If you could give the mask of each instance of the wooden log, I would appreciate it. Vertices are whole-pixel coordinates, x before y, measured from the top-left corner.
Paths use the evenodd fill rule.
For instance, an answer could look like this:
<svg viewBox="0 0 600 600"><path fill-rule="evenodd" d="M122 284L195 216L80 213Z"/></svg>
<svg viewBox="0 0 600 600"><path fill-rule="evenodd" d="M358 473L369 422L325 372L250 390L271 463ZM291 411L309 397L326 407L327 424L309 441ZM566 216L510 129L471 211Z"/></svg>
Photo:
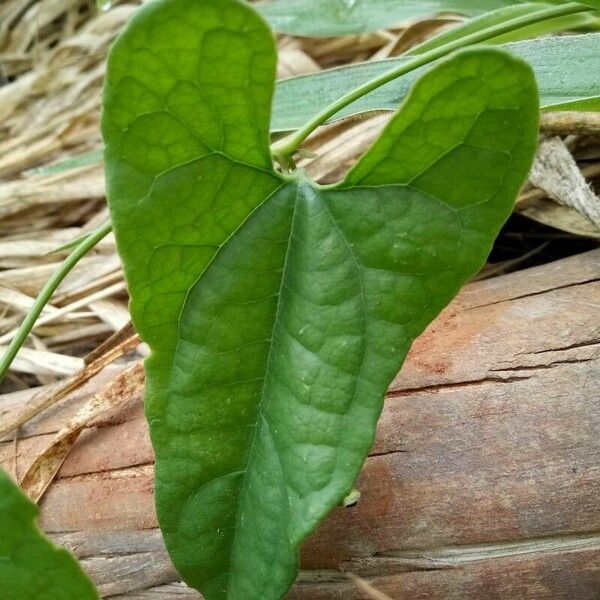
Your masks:
<svg viewBox="0 0 600 600"><path fill-rule="evenodd" d="M467 286L456 300L414 345L407 363L390 388L375 444L357 484L363 496L356 507L336 509L304 546L301 577L288 598L295 600L359 600L365 597L344 574L344 570L356 573L395 600L599 600L600 588L600 252L592 252L538 268ZM180 583L167 557L156 524L153 506L153 460L139 394L126 405L85 430L41 503L41 526L78 555L105 597L133 600L186 600L200 597ZM18 443L6 440L0 444L0 465L22 474L86 395L109 377L105 372L84 390L20 430ZM5 400L16 410L20 403L18 395Z"/></svg>

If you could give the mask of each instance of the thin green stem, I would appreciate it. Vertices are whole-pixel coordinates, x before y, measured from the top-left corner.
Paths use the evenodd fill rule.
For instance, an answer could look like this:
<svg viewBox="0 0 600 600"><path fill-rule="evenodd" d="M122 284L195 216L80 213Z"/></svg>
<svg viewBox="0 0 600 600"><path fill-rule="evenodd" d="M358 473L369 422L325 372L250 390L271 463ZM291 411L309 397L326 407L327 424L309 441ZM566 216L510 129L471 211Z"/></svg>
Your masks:
<svg viewBox="0 0 600 600"><path fill-rule="evenodd" d="M531 14L521 16L453 41L409 60L397 67L377 77L344 95L317 114L301 128L292 134L274 143L271 147L272 156L281 164L290 164L290 159L307 137L317 128L342 109L367 94L381 86L395 79L441 58L456 50L469 46L487 41L494 38L543 21L569 15L594 10L577 2L570 3L551 8L546 8Z"/></svg>
<svg viewBox="0 0 600 600"><path fill-rule="evenodd" d="M47 282L44 286L30 311L21 325L0 361L0 382L2 382L14 359L33 329L38 318L56 290L68 274L84 256L102 240L112 229L112 224L108 222L86 237L65 260L60 267Z"/></svg>

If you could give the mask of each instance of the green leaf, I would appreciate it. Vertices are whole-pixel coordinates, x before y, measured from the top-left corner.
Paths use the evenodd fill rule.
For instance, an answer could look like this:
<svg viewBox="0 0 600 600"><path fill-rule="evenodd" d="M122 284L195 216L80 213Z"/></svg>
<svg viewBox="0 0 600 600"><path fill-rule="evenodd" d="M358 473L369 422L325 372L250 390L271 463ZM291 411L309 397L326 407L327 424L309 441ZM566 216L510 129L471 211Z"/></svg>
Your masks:
<svg viewBox="0 0 600 600"><path fill-rule="evenodd" d="M528 61L536 74L541 97L541 107L546 110L600 110L600 83L595 75L600 69L600 33L574 36L550 38L507 44L504 48ZM277 84L272 122L272 133L281 133L297 129L314 114L345 92L355 88L379 74L387 71L404 59L398 58L381 61L374 61L330 70L314 75L310 75L282 80ZM396 110L398 105L420 73L408 75L368 95L339 113L334 120L378 110ZM101 158L99 152L95 150L70 161L62 161L56 164L29 171L33 174L47 174L93 163ZM419 46L419 53L430 47ZM304 98L304 102L298 102L298 98Z"/></svg>
<svg viewBox="0 0 600 600"><path fill-rule="evenodd" d="M600 96L585 98L565 102L548 107L546 111L577 111L581 112L590 111L600 111Z"/></svg>
<svg viewBox="0 0 600 600"><path fill-rule="evenodd" d="M0 587L2 600L99 600L93 586L76 561L66 550L57 548L45 537L36 525L38 509L9 478L4 472L0 469Z"/></svg>
<svg viewBox="0 0 600 600"><path fill-rule="evenodd" d="M505 49L528 62L534 70L540 91L541 108L557 110L562 108L576 110L581 105L580 110L592 110L591 106L600 107L593 99L600 96L600 80L596 75L600 70L600 33L533 40L506 45ZM325 107L342 95L377 76L388 71L407 59L402 57L368 62L330 70L317 74L289 79L280 82L277 87L272 125L272 132L283 132L297 129ZM334 120L378 110L395 110L408 91L411 85L426 69L421 69L394 81L363 97L338 113Z"/></svg>
<svg viewBox="0 0 600 600"><path fill-rule="evenodd" d="M47 175L58 174L70 170L83 167L102 162L103 156L103 150L93 150L68 159L63 159L51 164L33 168L25 171L24 175L28 176L41 175Z"/></svg>
<svg viewBox="0 0 600 600"><path fill-rule="evenodd" d="M551 8L551 4L536 2L532 3L525 3L492 11L479 16L446 30L412 49L408 54L412 56L424 53L448 43L465 37L471 34L506 22L515 18L533 14L546 9ZM589 13L578 13L542 21L530 26L518 28L510 33L491 39L485 43L496 44L506 43L535 38L544 35L577 28L597 26L600 20L596 15Z"/></svg>
<svg viewBox="0 0 600 600"><path fill-rule="evenodd" d="M600 82L595 75L600 69L600 34L582 35L541 39L505 45L507 50L528 61L536 74L541 98L541 107L546 110L600 110ZM338 97L406 59L396 58L382 61L373 61L325 71L318 74L292 78L278 82L273 110L272 133L288 132L298 128L314 114ZM404 77L368 95L338 114L334 120L378 110L396 110L398 105L420 73L415 73ZM100 153L95 150L74 159L32 170L30 174L45 174L64 171L74 167L91 164L101 159ZM418 54L437 45L438 37L418 47ZM459 33L456 28L446 33L445 42L455 38L449 34ZM588 15L575 15L571 18L588 18ZM493 19L502 17L502 13L495 13ZM467 33L471 29L463 29L461 33ZM298 102L298 98L304 98L304 102Z"/></svg>
<svg viewBox="0 0 600 600"><path fill-rule="evenodd" d="M257 5L258 9L276 31L292 35L315 36L336 36L369 32L389 27L407 20L443 12L452 12L469 16L479 15L495 9L508 7L518 3L514 0L404 0L400 2L396 0L330 0L324 3L320 0L274 0Z"/></svg>
<svg viewBox="0 0 600 600"><path fill-rule="evenodd" d="M369 32L389 27L405 21L444 12L456 13L472 17L484 14L494 10L526 3L526 0L329 0L273 0L256 5L258 9L276 31L292 35L311 36L336 36ZM581 4L600 9L600 0L584 0ZM551 0L549 4L566 4L567 0Z"/></svg>
<svg viewBox="0 0 600 600"><path fill-rule="evenodd" d="M324 517L349 494L371 445L386 390L414 340L484 262L530 167L537 144L538 94L529 66L495 48L466 50L434 67L415 86L379 140L340 184L324 187L309 181L301 171L285 177L273 170L268 143L270 105L277 54L271 32L247 5L233 0L168 0L145 5L116 44L109 59L103 127L106 142L109 205L131 295L133 321L153 352L146 362L146 409L156 456L156 496L158 517L170 555L182 577L208 600L277 600L287 592L298 571L298 547Z"/></svg>

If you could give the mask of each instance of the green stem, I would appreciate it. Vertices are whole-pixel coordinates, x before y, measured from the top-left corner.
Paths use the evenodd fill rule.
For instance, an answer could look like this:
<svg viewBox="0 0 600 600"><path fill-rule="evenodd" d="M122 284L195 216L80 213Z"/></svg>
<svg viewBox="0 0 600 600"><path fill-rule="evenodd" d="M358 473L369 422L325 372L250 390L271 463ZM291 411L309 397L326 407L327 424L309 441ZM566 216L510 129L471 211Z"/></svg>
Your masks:
<svg viewBox="0 0 600 600"><path fill-rule="evenodd" d="M577 2L570 3L540 11L509 20L504 23L493 26L451 42L422 54L352 90L328 106L316 115L301 128L292 134L274 143L271 147L272 156L281 164L289 165L293 155L303 142L311 133L335 114L350 104L381 86L395 79L445 56L458 49L487 41L494 38L543 21L573 14L590 11L592 9Z"/></svg>
<svg viewBox="0 0 600 600"><path fill-rule="evenodd" d="M86 237L66 259L60 267L45 284L32 308L21 325L0 361L0 382L2 382L14 359L33 329L38 318L56 290L68 274L84 256L104 238L112 229L112 224L108 222Z"/></svg>

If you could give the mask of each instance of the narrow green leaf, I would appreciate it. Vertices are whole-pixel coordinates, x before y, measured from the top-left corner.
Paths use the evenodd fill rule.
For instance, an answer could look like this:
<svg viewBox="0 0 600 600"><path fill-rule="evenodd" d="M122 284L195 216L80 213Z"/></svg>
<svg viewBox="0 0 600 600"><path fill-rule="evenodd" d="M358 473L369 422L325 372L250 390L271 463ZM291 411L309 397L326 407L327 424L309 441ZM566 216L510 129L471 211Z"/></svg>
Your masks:
<svg viewBox="0 0 600 600"><path fill-rule="evenodd" d="M313 36L334 36L363 33L389 27L408 20L445 12L455 13L473 17L495 10L526 3L526 0L329 0L273 0L269 2L260 3L257 7L276 31L292 35ZM600 0L582 0L581 4L600 9ZM550 0L549 4L566 4L567 0Z"/></svg>
<svg viewBox="0 0 600 600"><path fill-rule="evenodd" d="M600 95L595 97L583 98L578 100L568 101L548 107L547 111L576 111L580 112L591 111L600 111Z"/></svg>
<svg viewBox="0 0 600 600"><path fill-rule="evenodd" d="M557 110L563 107L576 111L579 106L600 106L590 99L600 97L600 79L596 75L600 70L600 34L581 35L547 38L507 44L504 48L529 63L534 70L540 91L541 108ZM407 58L395 58L379 61L373 61L330 70L317 74L294 78L279 82L276 93L272 129L275 133L296 130L326 106L342 95L375 77L393 68ZM337 119L380 110L395 110L408 91L412 83L423 73L423 69L409 74L382 87L362 98L337 114Z"/></svg>
<svg viewBox="0 0 600 600"><path fill-rule="evenodd" d="M548 110L600 110L600 80L594 75L600 71L600 34L582 35L543 39L507 44L506 49L528 61L536 74L540 91L541 108ZM313 115L336 98L377 75L388 70L403 59L398 58L382 61L374 61L330 70L317 74L282 80L277 85L272 123L272 133L281 133L297 129ZM338 114L336 119L379 110L396 110L414 80L418 77L419 73L398 80L370 94ZM75 159L31 170L31 174L47 174L93 163L102 158L98 151L92 151ZM430 48L424 45L419 47L419 52Z"/></svg>
<svg viewBox="0 0 600 600"><path fill-rule="evenodd" d="M400 367L411 344L465 282L482 265L528 171L537 145L538 95L531 69L522 61L496 49L466 50L432 68L415 86L385 132L342 183L322 188L298 172L287 178L273 171L268 146L269 114L276 58L273 36L249 6L235 0L165 0L144 6L115 45L109 61L103 128L106 143L109 205L132 299L132 314L136 327L153 352L146 362L146 409L156 456L156 508L169 553L182 577L208 600L278 600L284 596L297 574L299 546L325 516L348 495L372 443L386 388Z"/></svg>
<svg viewBox="0 0 600 600"><path fill-rule="evenodd" d="M38 509L10 479L4 471L0 470L0 593L2 600L99 600L93 586L76 561L66 550L57 548L45 537L36 525Z"/></svg>
<svg viewBox="0 0 600 600"><path fill-rule="evenodd" d="M452 12L469 16L479 15L495 9L509 7L519 3L514 0L404 0L400 2L396 0L330 0L326 2L319 0L273 0L258 5L258 9L276 31L293 35L316 36L335 36L368 32L392 26L407 20L443 12Z"/></svg>
<svg viewBox="0 0 600 600"><path fill-rule="evenodd" d="M45 175L58 174L70 170L83 167L102 162L103 158L103 150L93 150L68 159L63 159L51 164L38 167L27 170L24 174L27 176L36 175Z"/></svg>
<svg viewBox="0 0 600 600"><path fill-rule="evenodd" d="M498 25L515 18L532 14L551 7L551 4L536 2L517 4L517 5L492 11L471 19L437 35L414 48L408 54L412 56L418 55L458 39L463 38L473 33ZM534 25L517 29L513 32L496 37L486 42L492 44L501 44L536 38L540 36L572 29L597 26L600 20L597 15L590 13L579 13L542 21Z"/></svg>

